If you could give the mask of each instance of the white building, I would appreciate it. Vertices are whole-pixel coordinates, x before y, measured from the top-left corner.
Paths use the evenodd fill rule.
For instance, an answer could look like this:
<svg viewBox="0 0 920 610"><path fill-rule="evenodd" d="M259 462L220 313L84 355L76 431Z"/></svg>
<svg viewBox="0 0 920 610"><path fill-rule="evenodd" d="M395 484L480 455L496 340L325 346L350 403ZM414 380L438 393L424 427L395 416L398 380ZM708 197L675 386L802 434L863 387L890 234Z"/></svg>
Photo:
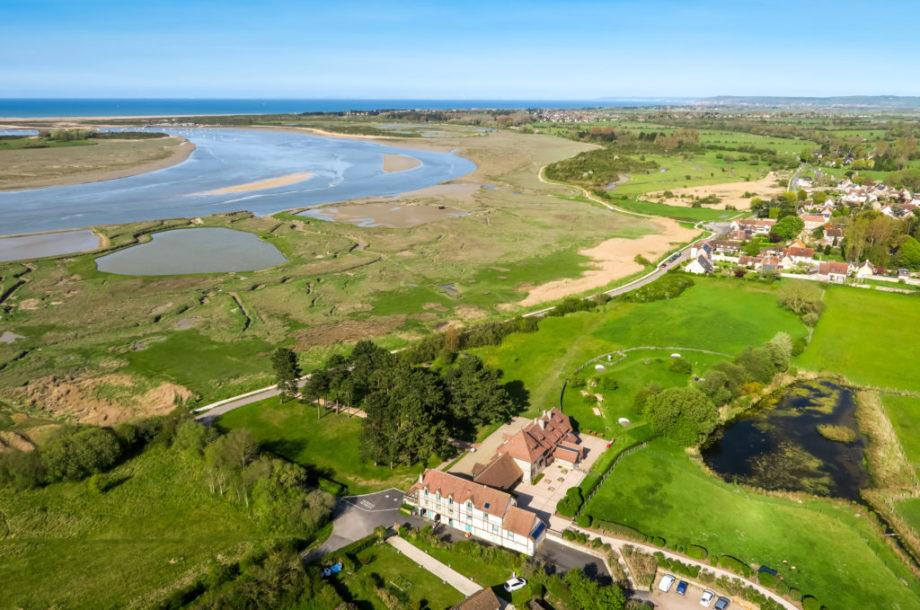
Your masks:
<svg viewBox="0 0 920 610"><path fill-rule="evenodd" d="M514 498L510 494L440 471L429 469L422 474L406 495L406 502L418 507L421 516L464 532L471 536L532 556L543 539L547 526L535 513L518 507Z"/></svg>

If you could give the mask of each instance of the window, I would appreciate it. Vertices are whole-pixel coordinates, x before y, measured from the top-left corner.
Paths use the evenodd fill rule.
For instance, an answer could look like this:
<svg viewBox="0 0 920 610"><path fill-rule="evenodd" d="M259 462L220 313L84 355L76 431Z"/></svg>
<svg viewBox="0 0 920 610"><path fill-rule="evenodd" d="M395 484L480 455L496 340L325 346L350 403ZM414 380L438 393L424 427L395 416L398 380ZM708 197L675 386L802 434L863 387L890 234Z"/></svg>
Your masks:
<svg viewBox="0 0 920 610"><path fill-rule="evenodd" d="M499 532L499 526L494 524L492 526L492 533L494 534L498 534Z"/></svg>
<svg viewBox="0 0 920 610"><path fill-rule="evenodd" d="M466 505L467 511L472 511L473 507L472 503L471 501L467 501Z"/></svg>

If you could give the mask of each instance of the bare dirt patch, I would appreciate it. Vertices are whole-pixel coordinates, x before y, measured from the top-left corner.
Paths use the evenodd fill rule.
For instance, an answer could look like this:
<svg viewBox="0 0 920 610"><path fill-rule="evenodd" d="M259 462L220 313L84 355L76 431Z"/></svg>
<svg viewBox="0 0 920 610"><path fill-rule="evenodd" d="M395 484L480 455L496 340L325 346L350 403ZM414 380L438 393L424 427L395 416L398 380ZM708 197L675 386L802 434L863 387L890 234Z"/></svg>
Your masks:
<svg viewBox="0 0 920 610"><path fill-rule="evenodd" d="M403 325L406 319L405 315L379 316L369 320L341 320L329 325L319 325L299 330L294 334L296 341L296 350L301 351L313 347L331 345L338 343L353 343L369 337L380 336L393 331Z"/></svg>
<svg viewBox="0 0 920 610"><path fill-rule="evenodd" d="M752 193L764 199L768 199L783 192L785 188L775 186L779 178L775 172L771 172L765 177L756 181L744 182L746 181L683 188L669 189L675 197L664 197L663 191L644 194L643 199L657 201L670 205L685 207L691 207L694 198L703 198L714 195L722 200L719 204L706 205L707 208L722 209L731 206L739 210L746 210L750 208L750 196L744 197L744 193Z"/></svg>
<svg viewBox="0 0 920 610"><path fill-rule="evenodd" d="M19 305L20 309L25 310L37 310L40 303L39 299L35 298L30 298L22 301Z"/></svg>
<svg viewBox="0 0 920 610"><path fill-rule="evenodd" d="M414 158L408 156L396 154L383 154L383 172L394 173L410 170L421 165L420 161Z"/></svg>
<svg viewBox="0 0 920 610"><path fill-rule="evenodd" d="M31 451L35 449L35 445L27 438L18 432L8 431L0 431L0 452L7 450L26 451Z"/></svg>
<svg viewBox="0 0 920 610"><path fill-rule="evenodd" d="M0 336L0 344L10 344L20 339L24 339L25 337L21 335L15 333L11 331L4 331Z"/></svg>
<svg viewBox="0 0 920 610"><path fill-rule="evenodd" d="M137 382L132 376L121 374L111 374L98 377L57 378L49 376L33 380L24 387L18 390L19 398L29 403L32 407L41 409L54 416L70 417L78 422L100 425L110 425L129 418L168 414L179 404L193 397L193 393L186 388L172 383L163 383L144 392L139 390ZM109 392L103 394L103 388L108 388Z"/></svg>
<svg viewBox="0 0 920 610"><path fill-rule="evenodd" d="M398 229L414 227L423 224L457 217L467 214L463 210L440 205L380 203L365 203L353 205L341 205L310 209L300 213L305 216L333 222L345 222L364 227L382 227Z"/></svg>
<svg viewBox="0 0 920 610"><path fill-rule="evenodd" d="M453 308L454 313L464 321L472 321L481 319L487 316L487 312L479 307L468 305L459 305Z"/></svg>
<svg viewBox="0 0 920 610"><path fill-rule="evenodd" d="M294 173L263 180L231 186L199 193L197 195L231 194L279 187L307 180L313 176L313 173Z"/></svg>
<svg viewBox="0 0 920 610"><path fill-rule="evenodd" d="M633 260L637 254L654 261L666 253L676 244L688 242L696 235L696 231L682 227L677 222L670 219L654 219L653 223L661 228L661 232L633 239L617 238L609 239L592 248L579 252L592 259L594 268L584 272L580 278L558 280L537 286L519 304L523 306L530 306L603 287L611 282L640 271L644 268Z"/></svg>

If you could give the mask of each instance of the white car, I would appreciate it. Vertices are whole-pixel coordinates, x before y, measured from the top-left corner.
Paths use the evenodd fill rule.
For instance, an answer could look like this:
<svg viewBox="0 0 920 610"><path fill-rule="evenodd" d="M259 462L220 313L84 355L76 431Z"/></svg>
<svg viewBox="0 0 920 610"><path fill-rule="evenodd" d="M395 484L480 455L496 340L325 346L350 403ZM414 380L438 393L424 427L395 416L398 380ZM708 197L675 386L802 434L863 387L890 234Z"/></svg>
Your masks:
<svg viewBox="0 0 920 610"><path fill-rule="evenodd" d="M507 580L504 584L504 588L508 593L524 588L527 584L526 579L518 577Z"/></svg>
<svg viewBox="0 0 920 610"><path fill-rule="evenodd" d="M714 592L710 590L705 590L702 595L700 601L700 605L707 608L711 605L713 600L715 596Z"/></svg>
<svg viewBox="0 0 920 610"><path fill-rule="evenodd" d="M669 574L664 575L659 584L659 590L663 592L668 592L675 581L676 580L674 576Z"/></svg>

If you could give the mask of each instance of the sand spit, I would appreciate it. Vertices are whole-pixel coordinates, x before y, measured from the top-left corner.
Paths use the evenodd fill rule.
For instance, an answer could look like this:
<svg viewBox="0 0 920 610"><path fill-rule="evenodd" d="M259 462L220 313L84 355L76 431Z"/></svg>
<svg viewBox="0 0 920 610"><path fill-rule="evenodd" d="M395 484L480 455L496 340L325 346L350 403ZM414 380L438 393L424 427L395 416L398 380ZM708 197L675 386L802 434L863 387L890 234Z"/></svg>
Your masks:
<svg viewBox="0 0 920 610"><path fill-rule="evenodd" d="M615 238L607 240L592 248L580 251L581 254L592 259L594 268L586 271L579 278L556 280L536 287L530 290L526 298L518 303L522 306L531 306L591 290L598 289L612 282L642 270L643 267L633 260L639 254L654 262L672 248L674 244L689 242L697 235L696 231L682 227L675 221L668 219L656 219L651 221L660 228L661 232L643 236L637 239Z"/></svg>
<svg viewBox="0 0 920 610"><path fill-rule="evenodd" d="M294 173L268 179L226 187L205 192L197 193L197 195L213 195L239 193L272 188L288 185L307 180L313 176L313 173L305 172L307 173Z"/></svg>
<svg viewBox="0 0 920 610"><path fill-rule="evenodd" d="M421 162L417 159L408 156L396 154L383 154L383 172L396 173L413 169L421 165Z"/></svg>

